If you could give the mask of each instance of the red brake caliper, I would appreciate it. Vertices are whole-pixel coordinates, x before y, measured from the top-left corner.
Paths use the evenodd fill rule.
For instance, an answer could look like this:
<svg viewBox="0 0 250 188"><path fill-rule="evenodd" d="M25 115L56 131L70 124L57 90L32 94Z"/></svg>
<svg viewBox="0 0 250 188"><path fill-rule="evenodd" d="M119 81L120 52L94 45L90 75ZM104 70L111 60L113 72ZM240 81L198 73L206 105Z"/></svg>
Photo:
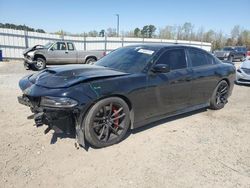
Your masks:
<svg viewBox="0 0 250 188"><path fill-rule="evenodd" d="M115 128L118 128L119 120L118 118L117 118L119 114L117 112L116 114L117 110L115 107L112 107L113 114L114 113L115 113L115 117L113 117L118 119L115 119L114 124Z"/></svg>

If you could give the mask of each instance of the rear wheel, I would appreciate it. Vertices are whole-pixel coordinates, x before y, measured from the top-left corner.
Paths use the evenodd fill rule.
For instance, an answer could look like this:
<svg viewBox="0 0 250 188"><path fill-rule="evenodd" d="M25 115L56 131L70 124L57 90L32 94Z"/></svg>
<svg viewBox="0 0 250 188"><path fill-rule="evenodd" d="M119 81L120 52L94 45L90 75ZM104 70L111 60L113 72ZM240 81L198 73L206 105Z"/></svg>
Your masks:
<svg viewBox="0 0 250 188"><path fill-rule="evenodd" d="M240 58L240 61L244 61L245 60L245 56L244 56Z"/></svg>
<svg viewBox="0 0 250 188"><path fill-rule="evenodd" d="M228 57L228 61L233 62L233 56L232 55Z"/></svg>
<svg viewBox="0 0 250 188"><path fill-rule="evenodd" d="M109 146L117 143L123 139L129 127L130 123L129 108L125 101L120 98L116 97L111 97L102 100L98 102L90 109L85 118L84 122L85 128L85 132L86 140L93 146L97 147L97 148Z"/></svg>
<svg viewBox="0 0 250 188"><path fill-rule="evenodd" d="M228 83L224 80L222 80L217 86L214 91L210 101L210 108L216 110L223 108L227 102L228 97L229 87Z"/></svg>
<svg viewBox="0 0 250 188"><path fill-rule="evenodd" d="M97 61L96 60L96 59L91 57L87 59L85 63L86 64L92 64Z"/></svg>

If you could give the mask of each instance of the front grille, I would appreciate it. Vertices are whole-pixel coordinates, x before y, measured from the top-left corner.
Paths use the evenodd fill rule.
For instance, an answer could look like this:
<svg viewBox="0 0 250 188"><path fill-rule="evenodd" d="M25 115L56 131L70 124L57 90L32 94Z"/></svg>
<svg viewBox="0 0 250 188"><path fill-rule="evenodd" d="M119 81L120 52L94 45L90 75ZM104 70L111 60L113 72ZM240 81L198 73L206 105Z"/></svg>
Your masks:
<svg viewBox="0 0 250 188"><path fill-rule="evenodd" d="M250 80L243 79L239 79L238 81L243 82L250 82Z"/></svg>

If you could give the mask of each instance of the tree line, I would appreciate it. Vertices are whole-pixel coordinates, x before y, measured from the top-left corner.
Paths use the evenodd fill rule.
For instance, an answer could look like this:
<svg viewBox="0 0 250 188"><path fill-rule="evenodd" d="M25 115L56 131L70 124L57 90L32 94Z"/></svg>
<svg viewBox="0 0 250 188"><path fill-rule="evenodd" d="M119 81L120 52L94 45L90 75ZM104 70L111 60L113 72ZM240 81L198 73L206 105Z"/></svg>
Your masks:
<svg viewBox="0 0 250 188"><path fill-rule="evenodd" d="M3 24L5 23L0 23L0 28L14 29L19 30L31 31L34 32L44 33L46 32L42 29L36 29L29 27L25 25L19 25L7 23Z"/></svg>
<svg viewBox="0 0 250 188"><path fill-rule="evenodd" d="M244 28L236 24L231 30L229 34L226 34L221 31L217 31L210 29L205 31L204 27L195 28L193 24L189 22L185 22L184 24L180 25L166 25L165 27L159 28L151 24L143 26L142 28L137 27L130 31L122 31L119 36L125 37L148 38L156 38L176 40L181 40L196 41L207 42L212 43L212 50L220 49L225 46L245 46L250 48L250 30ZM116 37L117 33L115 28L106 28L108 29L103 29L99 31L95 30L92 30L88 32L84 32L79 34L74 34L61 30L53 33L57 34L74 36L95 37ZM6 28L38 32L42 33L46 32L42 29L36 29L29 27L25 25L17 25L8 23L4 24L0 23L0 28Z"/></svg>
<svg viewBox="0 0 250 188"><path fill-rule="evenodd" d="M250 30L244 28L236 24L231 30L229 34L226 34L221 31L216 31L211 29L207 30L203 27L196 28L191 22L187 22L181 25L168 25L162 28L157 28L153 25L146 25L141 28L138 27L133 30L129 31L121 32L119 36L125 37L148 38L157 38L175 40L181 40L196 41L207 42L212 43L212 50L220 49L225 46L246 46L250 49ZM103 36L112 37L117 37L116 29L112 28L107 28L109 29L98 31L94 30L80 34L80 36L93 37L105 37Z"/></svg>

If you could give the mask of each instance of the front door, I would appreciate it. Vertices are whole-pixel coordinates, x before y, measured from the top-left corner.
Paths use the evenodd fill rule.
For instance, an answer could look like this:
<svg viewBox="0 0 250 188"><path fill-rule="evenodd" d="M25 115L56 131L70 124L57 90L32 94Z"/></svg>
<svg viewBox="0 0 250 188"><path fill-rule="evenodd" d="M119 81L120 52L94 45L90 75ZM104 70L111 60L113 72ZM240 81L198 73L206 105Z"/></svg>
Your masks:
<svg viewBox="0 0 250 188"><path fill-rule="evenodd" d="M48 54L47 61L49 64L62 64L69 63L68 60L68 51L66 45L66 43L64 42L57 42L48 50Z"/></svg>
<svg viewBox="0 0 250 188"><path fill-rule="evenodd" d="M191 79L192 71L188 68L187 64L187 60L185 50L181 48L173 49L164 51L158 60L157 60L156 64L166 64L170 67L170 72L166 73L149 73L148 78L148 91L153 94L149 103L151 104L151 108L146 115L146 118L150 118L155 116L174 113L187 107L190 105L189 102L192 83Z"/></svg>
<svg viewBox="0 0 250 188"><path fill-rule="evenodd" d="M78 63L77 58L78 60L77 53L77 52L72 42L67 42L67 53L66 51L67 55L67 59L68 63Z"/></svg>

